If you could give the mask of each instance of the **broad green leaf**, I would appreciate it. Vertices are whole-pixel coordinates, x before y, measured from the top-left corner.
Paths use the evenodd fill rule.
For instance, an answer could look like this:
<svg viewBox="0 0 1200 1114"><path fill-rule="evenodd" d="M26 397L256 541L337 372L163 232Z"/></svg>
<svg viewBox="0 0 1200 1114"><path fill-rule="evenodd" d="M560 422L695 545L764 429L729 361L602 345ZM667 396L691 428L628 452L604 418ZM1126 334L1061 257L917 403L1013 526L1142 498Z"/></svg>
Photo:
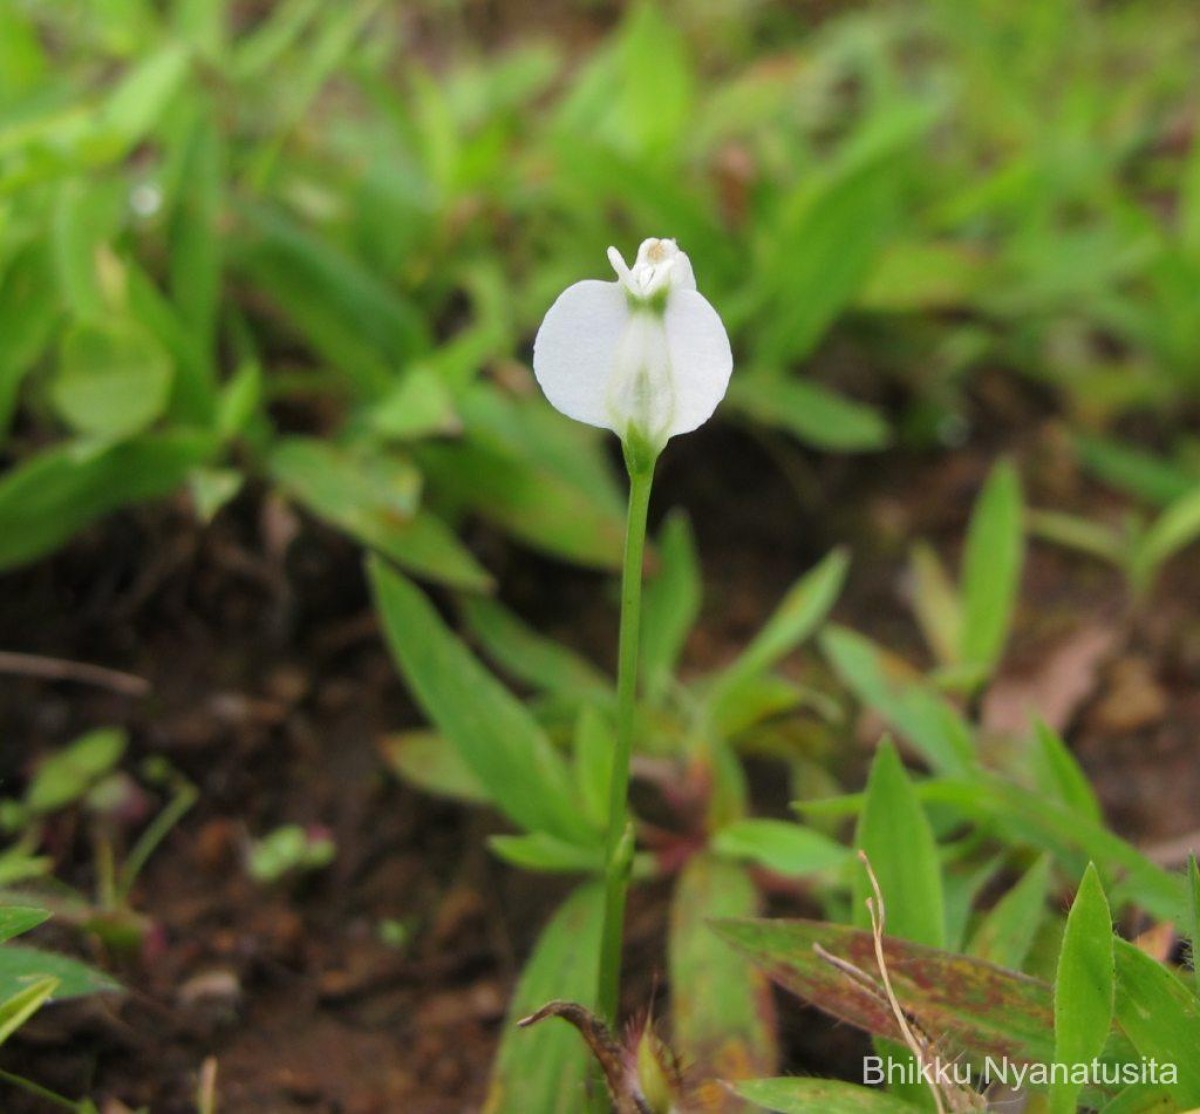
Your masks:
<svg viewBox="0 0 1200 1114"><path fill-rule="evenodd" d="M0 943L25 933L45 922L51 915L49 911L40 907L13 905L0 905Z"/></svg>
<svg viewBox="0 0 1200 1114"><path fill-rule="evenodd" d="M486 655L505 673L538 689L576 695L610 692L611 682L586 660L564 646L540 635L494 598L470 595L462 600L463 615L469 629L479 641Z"/></svg>
<svg viewBox="0 0 1200 1114"><path fill-rule="evenodd" d="M246 477L236 469L220 468L200 468L193 471L189 479L191 496L197 519L207 525L242 489Z"/></svg>
<svg viewBox="0 0 1200 1114"><path fill-rule="evenodd" d="M884 941L884 956L894 991L903 1008L917 1018L923 1030L953 1041L953 1050L964 1049L974 1058L1005 1057L1020 1064L1049 1062L1053 1055L1052 989L1045 983L984 962L887 936ZM873 993L815 952L814 944L860 970L881 988L872 932L824 922L781 920L724 920L714 922L714 929L780 985L836 1017L880 1037L895 1041L902 1039L890 1006L882 995Z"/></svg>
<svg viewBox="0 0 1200 1114"><path fill-rule="evenodd" d="M1180 1109L1161 1085L1135 1083L1121 1090L1116 1097L1103 1105L1100 1109L1101 1114L1177 1114Z"/></svg>
<svg viewBox="0 0 1200 1114"><path fill-rule="evenodd" d="M1024 556L1021 492L1017 472L1010 462L1002 462L994 468L979 497L970 521L963 560L962 585L962 661L991 672L999 661L1011 627Z"/></svg>
<svg viewBox="0 0 1200 1114"><path fill-rule="evenodd" d="M1200 998L1166 967L1127 942L1117 938L1115 942L1116 983L1115 1011L1118 1023L1141 1056L1156 1059L1159 1065L1174 1064L1178 1080L1166 1087L1182 1111L1200 1107L1200 1059L1196 1051L1200 1046Z"/></svg>
<svg viewBox="0 0 1200 1114"><path fill-rule="evenodd" d="M438 729L451 741L502 810L517 824L531 831L542 831L589 847L599 836L578 804L577 795L564 762L524 705L487 672L448 628L420 589L374 556L368 561L368 570L390 650L416 700Z"/></svg>
<svg viewBox="0 0 1200 1114"><path fill-rule="evenodd" d="M726 694L747 679L756 677L768 671L794 650L818 628L838 598L848 569L849 555L844 549L835 549L791 587L773 613L746 648L718 678L712 699L714 704L719 706Z"/></svg>
<svg viewBox="0 0 1200 1114"><path fill-rule="evenodd" d="M703 855L692 857L680 876L673 894L668 932L668 953L674 1047L702 1078L715 1078L731 1082L751 1076L770 1073L779 1066L775 1014L768 979L710 929L712 918L751 916L758 912L758 895L744 868ZM743 1109L731 1096L713 1107L713 1114Z"/></svg>
<svg viewBox="0 0 1200 1114"><path fill-rule="evenodd" d="M942 946L946 938L945 909L940 860L932 829L891 740L883 742L876 754L868 780L866 795L855 838L857 847L865 852L877 877L886 910L886 929L890 935L923 944ZM854 916L856 923L868 927L871 921L864 904L872 892L865 872L855 871Z"/></svg>
<svg viewBox="0 0 1200 1114"><path fill-rule="evenodd" d="M821 647L837 673L863 703L877 712L918 750L936 772L962 773L975 765L970 730L960 716L906 664L882 650L865 637L847 628L830 625L820 636Z"/></svg>
<svg viewBox="0 0 1200 1114"><path fill-rule="evenodd" d="M483 1108L483 1114L577 1114L587 1106L585 1097L592 1064L590 1053L577 1032L565 1023L547 1022L528 1030L517 1029L514 1023L556 998L594 1007L598 976L598 961L604 897L602 884L589 883L576 890L563 904L543 932L522 973L509 1010Z"/></svg>
<svg viewBox="0 0 1200 1114"><path fill-rule="evenodd" d="M51 998L60 982L54 977L43 977L31 982L28 986L0 1002L0 1046L4 1043Z"/></svg>
<svg viewBox="0 0 1200 1114"><path fill-rule="evenodd" d="M1055 1061L1066 1064L1087 1064L1100 1054L1108 1038L1112 1023L1114 995L1114 949L1111 915L1098 874L1093 864L1089 864L1067 918L1055 983ZM1051 1089L1051 1109L1062 1114L1072 1114L1080 1089L1079 1083L1055 1083Z"/></svg>
<svg viewBox="0 0 1200 1114"><path fill-rule="evenodd" d="M58 367L51 385L51 397L58 414L77 432L114 441L143 431L164 413L170 396L174 369L167 353L152 335L134 320L113 319L105 322L79 323L72 327L62 338Z"/></svg>
<svg viewBox="0 0 1200 1114"><path fill-rule="evenodd" d="M1178 552L1200 537L1200 484L1174 502L1148 528L1135 552L1132 573L1135 585L1141 589L1148 587L1163 564Z"/></svg>
<svg viewBox="0 0 1200 1114"><path fill-rule="evenodd" d="M1001 899L985 915L974 933L967 951L970 955L1012 970L1021 970L1044 916L1049 887L1051 860L1044 854Z"/></svg>
<svg viewBox="0 0 1200 1114"><path fill-rule="evenodd" d="M355 454L314 438L291 437L280 441L268 461L270 472L281 488L315 514L418 576L470 590L488 589L492 578L441 521L418 505L422 477L408 459L389 453Z"/></svg>
<svg viewBox="0 0 1200 1114"><path fill-rule="evenodd" d="M685 42L677 24L656 4L643 0L632 7L619 35L617 47L621 77L613 89L615 119L612 139L617 146L652 159L677 144L691 117L694 94L695 75Z"/></svg>
<svg viewBox="0 0 1200 1114"><path fill-rule="evenodd" d="M760 1079L736 1083L733 1088L739 1096L777 1114L913 1114L921 1108L880 1090L832 1079L797 1077L781 1077Z"/></svg>
<svg viewBox="0 0 1200 1114"><path fill-rule="evenodd" d="M712 839L712 851L724 858L747 861L785 875L801 875L841 868L851 860L851 853L848 849L818 832L795 823L769 819L744 819L732 822L718 831Z"/></svg>
<svg viewBox="0 0 1200 1114"><path fill-rule="evenodd" d="M491 796L456 748L441 735L428 731L410 731L385 736L380 742L380 749L389 768L405 781L433 795L479 804L491 803Z"/></svg>
<svg viewBox="0 0 1200 1114"><path fill-rule="evenodd" d="M115 767L127 747L128 737L124 731L114 728L101 728L88 733L51 756L40 765L27 789L24 800L26 807L34 814L51 813L76 802L100 779Z"/></svg>
<svg viewBox="0 0 1200 1114"><path fill-rule="evenodd" d="M0 947L0 1001L6 1000L26 989L38 979L57 979L53 1000L59 1000L121 989L120 984L110 977L70 957L44 951L23 945L7 943Z"/></svg>
<svg viewBox="0 0 1200 1114"><path fill-rule="evenodd" d="M701 574L692 531L686 515L675 511L669 516L660 533L658 543L659 567L646 583L644 591L641 648L641 670L646 701L653 704L661 701L675 672L686 639L698 616L702 598Z"/></svg>
<svg viewBox="0 0 1200 1114"><path fill-rule="evenodd" d="M1047 541L1084 553L1124 571L1130 560L1130 541L1124 534L1109 524L1089 520L1076 515L1043 510L1029 512L1027 523L1031 534Z"/></svg>
<svg viewBox="0 0 1200 1114"><path fill-rule="evenodd" d="M1056 798L1069 808L1095 823L1103 823L1103 814L1095 794L1082 769L1057 732L1041 721L1035 725L1038 748L1034 765L1039 787L1049 796Z"/></svg>
<svg viewBox="0 0 1200 1114"><path fill-rule="evenodd" d="M857 452L876 451L887 447L891 440L891 432L885 419L874 408L844 398L817 383L779 374L761 372L733 377L727 399L732 406L757 422L786 431L808 445L831 452Z"/></svg>

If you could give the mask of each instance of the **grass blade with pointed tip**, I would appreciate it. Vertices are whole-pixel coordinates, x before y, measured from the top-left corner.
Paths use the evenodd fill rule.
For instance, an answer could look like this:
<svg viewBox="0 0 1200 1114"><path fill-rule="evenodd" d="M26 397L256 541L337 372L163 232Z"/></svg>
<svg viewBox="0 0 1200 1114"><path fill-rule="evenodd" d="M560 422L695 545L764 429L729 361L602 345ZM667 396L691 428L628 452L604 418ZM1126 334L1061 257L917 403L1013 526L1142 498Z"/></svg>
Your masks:
<svg viewBox="0 0 1200 1114"><path fill-rule="evenodd" d="M974 765L970 731L960 716L913 671L897 658L883 651L863 635L844 627L830 626L820 636L821 648L837 672L864 704L876 711L914 746L937 772L964 773Z"/></svg>
<svg viewBox="0 0 1200 1114"><path fill-rule="evenodd" d="M53 995L59 984L59 980L53 977L43 977L35 980L0 1003L0 1045L4 1044L12 1034L41 1008Z"/></svg>
<svg viewBox="0 0 1200 1114"><path fill-rule="evenodd" d="M26 946L7 943L0 950L0 1000L6 1000L26 988L33 979L45 977L56 980L53 1000L85 996L96 993L122 990L121 985L111 977L71 957Z"/></svg>
<svg viewBox="0 0 1200 1114"><path fill-rule="evenodd" d="M1055 984L1055 1061L1069 1065L1087 1064L1102 1051L1111 1029L1114 991L1114 959L1111 914L1095 865L1089 863L1068 916L1060 953ZM1050 1088L1051 1110L1058 1114L1072 1114L1081 1086L1074 1082L1056 1083Z"/></svg>
<svg viewBox="0 0 1200 1114"><path fill-rule="evenodd" d="M515 1028L515 1021L533 1012L554 999L567 999L588 1006L594 1005L604 892L600 884L590 883L577 889L562 905L544 930L516 986L483 1108L483 1114L575 1114L586 1108L584 1096L591 1068L591 1055L579 1034L565 1024L550 1021L525 1031Z"/></svg>
<svg viewBox="0 0 1200 1114"><path fill-rule="evenodd" d="M709 918L754 915L758 910L758 895L744 868L700 854L690 861L677 882L673 898L668 934L672 1019L676 1049L701 1077L732 1081L750 1075L768 1074L777 1069L778 1053L774 1011L768 979L712 931ZM711 1114L724 1114L742 1108L742 1104L728 1094Z"/></svg>
<svg viewBox="0 0 1200 1114"><path fill-rule="evenodd" d="M886 909L886 929L890 935L940 948L945 942L945 903L940 861L932 829L893 744L886 740L878 750L869 776L864 805L856 832L856 846L866 853L876 874ZM861 927L869 927L871 921L864 902L872 893L865 871L855 871L854 892L854 918Z"/></svg>
<svg viewBox="0 0 1200 1114"><path fill-rule="evenodd" d="M49 911L40 907L12 905L14 906L0 906L0 943L25 933L45 922L51 915Z"/></svg>
<svg viewBox="0 0 1200 1114"><path fill-rule="evenodd" d="M587 847L598 839L598 832L587 822L564 761L524 705L497 681L446 626L422 591L376 556L368 559L368 572L390 650L416 700L442 733L450 740L505 814L529 831L544 831Z"/></svg>
<svg viewBox="0 0 1200 1114"><path fill-rule="evenodd" d="M410 731L386 736L379 743L385 764L403 780L433 795L476 804L492 804L492 797L473 770L467 764L456 747L440 734L429 731Z"/></svg>
<svg viewBox="0 0 1200 1114"><path fill-rule="evenodd" d="M1013 465L1006 461L996 465L984 486L971 517L963 559L962 596L961 658L964 663L977 666L989 675L1000 659L1012 622L1024 556L1023 509L1019 477Z"/></svg>

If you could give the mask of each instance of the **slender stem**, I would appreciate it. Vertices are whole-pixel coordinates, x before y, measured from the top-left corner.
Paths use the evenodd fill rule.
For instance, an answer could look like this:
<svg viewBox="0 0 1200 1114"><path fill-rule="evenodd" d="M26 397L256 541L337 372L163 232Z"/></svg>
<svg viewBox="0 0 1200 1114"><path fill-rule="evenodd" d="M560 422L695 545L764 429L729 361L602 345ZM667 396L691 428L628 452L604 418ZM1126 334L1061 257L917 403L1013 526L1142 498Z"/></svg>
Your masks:
<svg viewBox="0 0 1200 1114"><path fill-rule="evenodd" d="M617 1021L624 914L629 875L634 848L627 803L633 740L638 661L643 562L647 517L655 461L639 467L629 456L630 490L622 581L617 691L618 697L617 734L610 782L605 877L606 888L597 1003L601 1014L611 1025Z"/></svg>
<svg viewBox="0 0 1200 1114"><path fill-rule="evenodd" d="M56 1105L78 1114L80 1104L66 1098L23 1077L0 1069L0 1082L4 1082L19 1088L41 1099L45 1102Z"/></svg>

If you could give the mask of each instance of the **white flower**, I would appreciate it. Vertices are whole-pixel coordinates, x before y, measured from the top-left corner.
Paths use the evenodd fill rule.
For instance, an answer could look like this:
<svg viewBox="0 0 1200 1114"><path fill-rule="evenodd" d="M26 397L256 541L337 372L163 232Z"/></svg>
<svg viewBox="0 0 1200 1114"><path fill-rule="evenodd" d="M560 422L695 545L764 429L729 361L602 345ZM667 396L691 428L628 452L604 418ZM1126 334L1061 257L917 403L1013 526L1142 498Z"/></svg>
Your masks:
<svg viewBox="0 0 1200 1114"><path fill-rule="evenodd" d="M550 403L568 417L616 432L628 445L632 438L646 443L655 456L671 436L691 431L708 419L726 392L733 362L728 337L717 312L698 291L689 258L669 239L645 239L631 270L614 247L607 253L619 281L586 280L568 287L549 310L535 339L533 362L535 374Z"/></svg>

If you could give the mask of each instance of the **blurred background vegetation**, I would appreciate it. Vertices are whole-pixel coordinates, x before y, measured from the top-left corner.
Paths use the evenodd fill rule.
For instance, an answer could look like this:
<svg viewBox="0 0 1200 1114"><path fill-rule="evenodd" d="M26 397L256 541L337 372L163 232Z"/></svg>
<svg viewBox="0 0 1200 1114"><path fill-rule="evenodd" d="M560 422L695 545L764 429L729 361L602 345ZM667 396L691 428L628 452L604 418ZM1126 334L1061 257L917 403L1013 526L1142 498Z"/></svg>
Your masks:
<svg viewBox="0 0 1200 1114"><path fill-rule="evenodd" d="M1161 504L1195 483L1200 461L1186 422L1200 378L1200 146L1194 141L1199 23L1193 4L961 1L787 6L739 0L660 6L278 2L11 0L0 11L0 421L6 471L0 483L0 567L38 561L102 514L188 488L198 516L209 519L253 476L419 575L466 589L485 589L490 576L454 532L466 513L485 516L521 542L581 564L611 568L619 554L620 498L600 445L551 415L530 382L528 344L545 307L570 280L604 274L604 247L658 234L678 237L732 333L738 372L722 417L832 452L875 452L894 442L954 447L988 422L968 401L977 375L998 369L1036 384L1095 467Z"/></svg>

